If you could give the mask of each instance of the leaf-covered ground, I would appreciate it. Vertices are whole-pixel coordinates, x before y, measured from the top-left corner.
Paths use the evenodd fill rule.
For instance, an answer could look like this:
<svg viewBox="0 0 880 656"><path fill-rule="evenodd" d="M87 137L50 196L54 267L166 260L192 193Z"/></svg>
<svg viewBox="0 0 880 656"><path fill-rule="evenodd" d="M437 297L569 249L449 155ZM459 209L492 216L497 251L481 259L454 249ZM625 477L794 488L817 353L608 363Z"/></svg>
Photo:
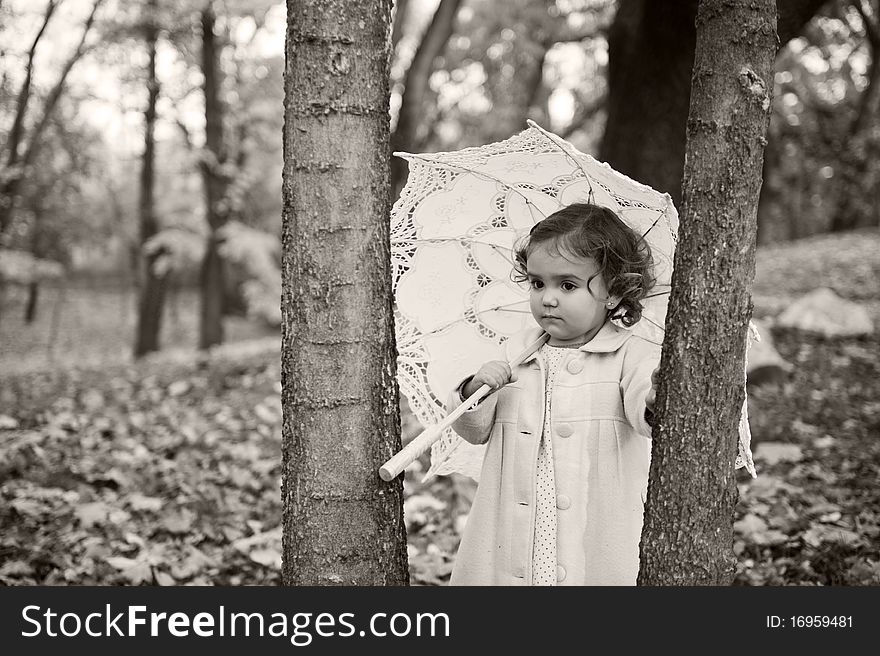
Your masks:
<svg viewBox="0 0 880 656"><path fill-rule="evenodd" d="M0 398L6 430L0 431L0 581L7 583L77 584L256 584L277 582L280 559L280 391L277 341L273 340L247 352L214 358L206 363L163 361L137 367L24 375L4 380Z"/></svg>
<svg viewBox="0 0 880 656"><path fill-rule="evenodd" d="M104 364L101 368L27 371L0 377L0 583L12 585L47 584L217 584L222 585L275 584L280 581L280 392L277 338L230 345L205 360L182 354L157 357L137 366ZM776 347L796 367L787 381L750 391L750 412L759 478L740 473L734 547L739 558L737 585L880 585L880 337L830 340L789 331L774 333ZM756 296L790 297L834 279L837 293L869 304L877 302L878 234L875 230L842 247L838 237L759 254ZM447 582L473 490L469 481L446 476L423 482L424 458L406 472L405 489L411 577L415 585L439 585ZM876 274L853 274L853 290L846 292L847 268L866 259ZM411 417L405 417L405 435L415 432Z"/></svg>

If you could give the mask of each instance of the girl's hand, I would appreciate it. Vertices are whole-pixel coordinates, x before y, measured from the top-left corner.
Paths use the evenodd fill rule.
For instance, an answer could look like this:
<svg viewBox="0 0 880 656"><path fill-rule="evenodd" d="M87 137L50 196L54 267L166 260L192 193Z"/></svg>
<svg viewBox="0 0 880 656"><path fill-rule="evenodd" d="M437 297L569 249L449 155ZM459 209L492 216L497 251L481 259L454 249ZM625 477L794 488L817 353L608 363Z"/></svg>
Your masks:
<svg viewBox="0 0 880 656"><path fill-rule="evenodd" d="M656 396L655 390L656 390L658 370L659 364L653 371L651 375L651 387L648 392L645 399L646 406L645 415L645 419L649 426L653 427L655 423L654 408Z"/></svg>
<svg viewBox="0 0 880 656"><path fill-rule="evenodd" d="M484 384L489 385L494 391L515 380L516 380L508 363L504 361L491 361L484 364L464 387L462 391L466 398L475 392Z"/></svg>
<svg viewBox="0 0 880 656"><path fill-rule="evenodd" d="M654 412L654 408L656 397L657 376L658 374L659 364L653 371L651 375L651 387L645 399L647 410L652 413Z"/></svg>

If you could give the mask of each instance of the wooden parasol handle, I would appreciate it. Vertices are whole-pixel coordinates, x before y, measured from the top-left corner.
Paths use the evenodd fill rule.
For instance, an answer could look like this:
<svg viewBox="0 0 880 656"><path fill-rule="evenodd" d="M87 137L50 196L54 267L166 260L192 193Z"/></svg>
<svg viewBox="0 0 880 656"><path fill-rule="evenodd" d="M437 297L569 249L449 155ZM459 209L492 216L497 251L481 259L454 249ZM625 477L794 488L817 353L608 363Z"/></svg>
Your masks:
<svg viewBox="0 0 880 656"><path fill-rule="evenodd" d="M441 437L443 431L447 428L466 411L473 407L492 391L490 387L484 384L438 424L428 427L380 467L379 474L383 481L390 481L400 474L403 470ZM549 338L548 333L542 333L540 337L526 347L510 364L511 369L520 365L546 342Z"/></svg>

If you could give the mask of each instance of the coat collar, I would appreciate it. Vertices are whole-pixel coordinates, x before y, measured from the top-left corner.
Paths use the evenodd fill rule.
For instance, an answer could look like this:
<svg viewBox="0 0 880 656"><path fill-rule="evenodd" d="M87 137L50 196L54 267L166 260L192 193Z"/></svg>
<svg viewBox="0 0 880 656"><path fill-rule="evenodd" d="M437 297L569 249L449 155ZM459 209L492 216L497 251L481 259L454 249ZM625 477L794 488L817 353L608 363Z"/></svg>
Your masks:
<svg viewBox="0 0 880 656"><path fill-rule="evenodd" d="M610 321L606 321L592 340L577 350L588 353L609 353L617 351L633 334L633 330L617 327ZM536 340L543 332L540 327L535 326L510 337L506 344L506 356L510 362L519 355L526 346ZM536 358L537 350L525 360L524 364Z"/></svg>

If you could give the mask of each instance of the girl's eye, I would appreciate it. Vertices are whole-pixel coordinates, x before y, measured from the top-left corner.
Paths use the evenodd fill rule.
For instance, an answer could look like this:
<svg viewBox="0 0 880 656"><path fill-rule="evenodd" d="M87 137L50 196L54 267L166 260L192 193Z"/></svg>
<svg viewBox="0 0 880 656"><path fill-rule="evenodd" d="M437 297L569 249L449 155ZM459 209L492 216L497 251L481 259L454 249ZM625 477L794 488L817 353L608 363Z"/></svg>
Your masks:
<svg viewBox="0 0 880 656"><path fill-rule="evenodd" d="M533 280L530 282L530 286L534 289L540 289L544 286L543 285L542 281L538 280Z"/></svg>
<svg viewBox="0 0 880 656"><path fill-rule="evenodd" d="M567 282L563 282L561 286L564 291L572 291L576 289L576 285L573 283L566 281Z"/></svg>

